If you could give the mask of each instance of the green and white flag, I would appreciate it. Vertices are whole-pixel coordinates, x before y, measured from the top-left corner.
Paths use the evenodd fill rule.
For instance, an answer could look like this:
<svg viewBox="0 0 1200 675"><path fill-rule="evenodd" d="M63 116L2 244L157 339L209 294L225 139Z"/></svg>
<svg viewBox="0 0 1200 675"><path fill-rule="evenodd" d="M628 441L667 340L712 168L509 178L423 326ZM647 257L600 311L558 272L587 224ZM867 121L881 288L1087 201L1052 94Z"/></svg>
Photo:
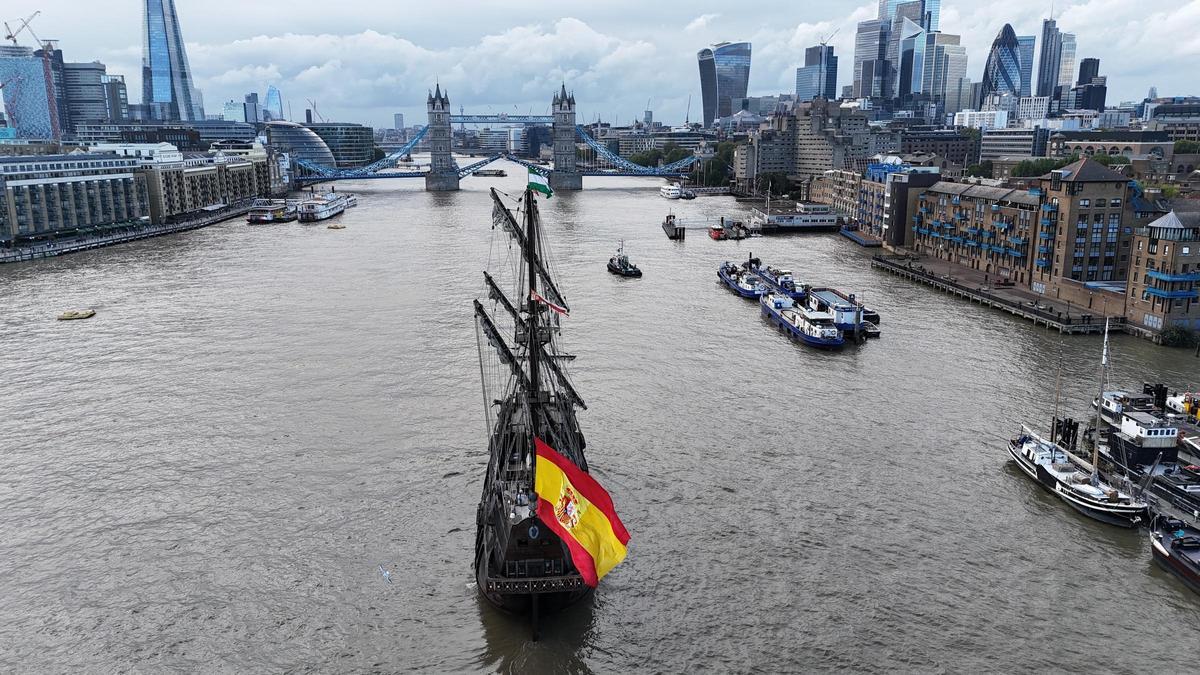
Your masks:
<svg viewBox="0 0 1200 675"><path fill-rule="evenodd" d="M533 190L543 193L548 198L553 196L553 191L549 186L547 177L540 174L529 168L527 188Z"/></svg>

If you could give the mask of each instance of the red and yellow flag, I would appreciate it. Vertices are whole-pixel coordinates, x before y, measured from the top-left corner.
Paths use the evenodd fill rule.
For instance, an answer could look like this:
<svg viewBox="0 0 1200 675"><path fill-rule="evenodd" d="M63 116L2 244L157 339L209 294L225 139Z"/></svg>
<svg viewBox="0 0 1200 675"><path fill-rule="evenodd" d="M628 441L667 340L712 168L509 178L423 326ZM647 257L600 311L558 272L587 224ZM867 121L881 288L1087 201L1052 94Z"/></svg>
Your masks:
<svg viewBox="0 0 1200 675"><path fill-rule="evenodd" d="M538 495L538 517L567 544L576 567L588 585L594 588L608 572L626 557L629 535L616 513L610 496L592 477L539 439L535 439L536 453L535 490Z"/></svg>

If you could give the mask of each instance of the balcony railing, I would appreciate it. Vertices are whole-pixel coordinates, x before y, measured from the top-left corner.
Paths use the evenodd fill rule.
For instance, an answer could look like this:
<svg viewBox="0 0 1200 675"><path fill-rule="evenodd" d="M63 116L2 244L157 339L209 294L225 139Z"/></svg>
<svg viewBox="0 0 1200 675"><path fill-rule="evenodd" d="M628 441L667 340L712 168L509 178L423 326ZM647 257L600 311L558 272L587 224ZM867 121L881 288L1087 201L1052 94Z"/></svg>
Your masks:
<svg viewBox="0 0 1200 675"><path fill-rule="evenodd" d="M1151 296L1168 299L1195 299L1200 298L1200 290L1193 289L1189 290L1165 290L1152 287L1148 287L1145 291L1146 295Z"/></svg>
<svg viewBox="0 0 1200 675"><path fill-rule="evenodd" d="M1189 273L1185 274L1172 274L1156 270L1150 270L1147 274L1150 278L1168 282L1193 282L1200 281L1200 272Z"/></svg>
<svg viewBox="0 0 1200 675"><path fill-rule="evenodd" d="M1041 210L1045 212L1053 212L1058 210L1058 206L1050 202L1041 204Z"/></svg>

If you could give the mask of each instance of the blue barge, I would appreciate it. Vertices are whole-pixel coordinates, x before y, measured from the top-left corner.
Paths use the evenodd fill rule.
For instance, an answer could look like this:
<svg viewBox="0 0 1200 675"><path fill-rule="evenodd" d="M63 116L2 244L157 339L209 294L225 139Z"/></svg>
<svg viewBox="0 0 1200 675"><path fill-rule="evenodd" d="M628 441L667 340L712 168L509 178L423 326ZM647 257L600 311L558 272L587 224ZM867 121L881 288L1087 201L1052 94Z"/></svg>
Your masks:
<svg viewBox="0 0 1200 675"><path fill-rule="evenodd" d="M768 266L764 268L756 266L754 270L757 275L771 291L785 295L794 300L802 300L806 297L807 291L806 287L796 282L790 270Z"/></svg>
<svg viewBox="0 0 1200 675"><path fill-rule="evenodd" d="M809 288L806 299L807 306L814 311L826 312L833 315L835 324L839 330L852 332L856 330L862 331L869 337L878 337L880 333L878 326L880 319L878 313L866 307L851 294L847 295L835 289L829 288Z"/></svg>
<svg viewBox="0 0 1200 675"><path fill-rule="evenodd" d="M750 271L750 264L739 266L734 263L726 261L718 268L718 277L728 288L743 298L756 299L768 291L758 276Z"/></svg>
<svg viewBox="0 0 1200 675"><path fill-rule="evenodd" d="M797 304L792 298L782 294L769 293L761 297L760 302L762 314L793 339L797 339L812 347L827 349L840 349L845 345L844 334L834 325L833 316L827 312L819 312Z"/></svg>

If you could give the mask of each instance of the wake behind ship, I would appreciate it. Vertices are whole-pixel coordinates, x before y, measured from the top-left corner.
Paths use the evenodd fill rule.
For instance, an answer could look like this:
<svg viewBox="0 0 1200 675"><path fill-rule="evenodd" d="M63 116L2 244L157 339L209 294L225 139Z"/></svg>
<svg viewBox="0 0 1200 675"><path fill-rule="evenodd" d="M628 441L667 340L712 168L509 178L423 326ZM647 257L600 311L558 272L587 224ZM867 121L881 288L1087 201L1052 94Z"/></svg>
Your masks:
<svg viewBox="0 0 1200 675"><path fill-rule="evenodd" d="M570 381L564 365L570 358L557 346L561 322L570 310L544 263L536 200L529 189L522 199L524 224L520 224L493 188L493 231L505 231L519 250L520 260L504 267L514 278L498 280L486 271L484 280L491 311L478 300L474 303L488 420L490 425L489 462L477 514L475 572L480 593L492 604L510 612L531 613L536 637L538 612L559 610L588 596L601 578L625 557L628 534L616 515L610 497L589 474L584 451L586 443L576 418L576 408L587 408ZM502 284L516 287L515 302L502 290Z"/></svg>

